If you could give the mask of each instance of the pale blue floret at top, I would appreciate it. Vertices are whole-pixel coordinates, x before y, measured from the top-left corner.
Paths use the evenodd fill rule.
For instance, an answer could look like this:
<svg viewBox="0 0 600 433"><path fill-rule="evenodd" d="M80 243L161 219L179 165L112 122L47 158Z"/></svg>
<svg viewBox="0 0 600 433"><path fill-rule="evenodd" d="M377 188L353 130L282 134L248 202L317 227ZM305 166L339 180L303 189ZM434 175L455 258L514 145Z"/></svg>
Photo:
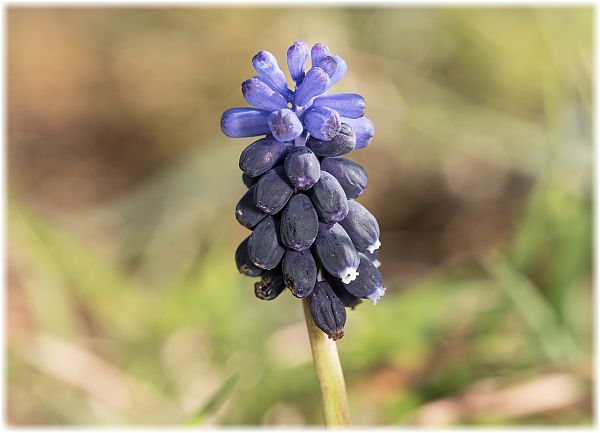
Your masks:
<svg viewBox="0 0 600 433"><path fill-rule="evenodd" d="M287 80L274 55L263 49L252 58L252 65L258 74L242 83L242 92L245 100L254 107L238 107L229 109L224 112L221 121L221 129L227 136L236 138L271 135L279 141L294 141L298 144L304 144L309 136L326 141L330 140L338 133L341 123L347 123L356 133L356 149L367 147L374 133L373 123L364 116L365 102L361 95L350 93L328 94L329 89L346 74L347 66L342 58L330 52L325 44L315 44L310 51L305 42L298 40L287 50L287 63L291 78L295 84L294 91L288 88ZM312 64L311 68L305 71L305 66L310 56Z"/></svg>

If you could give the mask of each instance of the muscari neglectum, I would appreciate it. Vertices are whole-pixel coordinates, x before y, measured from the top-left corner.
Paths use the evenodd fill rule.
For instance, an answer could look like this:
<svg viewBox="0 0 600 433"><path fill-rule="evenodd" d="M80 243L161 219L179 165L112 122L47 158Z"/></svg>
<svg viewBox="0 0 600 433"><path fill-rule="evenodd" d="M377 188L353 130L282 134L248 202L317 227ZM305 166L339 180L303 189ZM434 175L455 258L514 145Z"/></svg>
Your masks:
<svg viewBox="0 0 600 433"><path fill-rule="evenodd" d="M368 146L374 134L374 125L364 114L365 102L362 96L352 93L329 93L331 87L345 75L348 67L342 58L330 52L327 46L317 43L311 49L302 41L297 41L287 50L287 65L294 85L292 90L274 55L262 50L251 59L257 74L242 83L242 94L250 107L230 108L221 117L221 129L226 136L237 138L261 136L242 151L239 162L243 180L248 189L236 206L235 215L239 223L253 232L239 244L235 254L238 271L247 276L257 278L255 293L259 299L272 300L288 288L295 297L308 299L311 315L316 325L333 340L343 337L346 318L346 307L353 308L365 298L376 303L385 291L378 268L379 226L374 216L357 201L367 187L367 173L359 164L346 158L347 153ZM310 57L311 67L306 68Z"/></svg>

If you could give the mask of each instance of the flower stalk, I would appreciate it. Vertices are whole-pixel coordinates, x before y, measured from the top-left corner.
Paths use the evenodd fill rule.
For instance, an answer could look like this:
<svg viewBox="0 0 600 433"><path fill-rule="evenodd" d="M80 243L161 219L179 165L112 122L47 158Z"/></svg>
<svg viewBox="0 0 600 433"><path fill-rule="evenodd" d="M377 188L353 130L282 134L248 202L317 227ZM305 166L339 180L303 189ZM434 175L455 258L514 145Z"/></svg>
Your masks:
<svg viewBox="0 0 600 433"><path fill-rule="evenodd" d="M349 427L351 423L347 397L345 383L337 349L336 342L328 338L326 334L317 327L312 317L308 298L304 298L303 302L304 312L317 378L320 388L324 422L327 427Z"/></svg>

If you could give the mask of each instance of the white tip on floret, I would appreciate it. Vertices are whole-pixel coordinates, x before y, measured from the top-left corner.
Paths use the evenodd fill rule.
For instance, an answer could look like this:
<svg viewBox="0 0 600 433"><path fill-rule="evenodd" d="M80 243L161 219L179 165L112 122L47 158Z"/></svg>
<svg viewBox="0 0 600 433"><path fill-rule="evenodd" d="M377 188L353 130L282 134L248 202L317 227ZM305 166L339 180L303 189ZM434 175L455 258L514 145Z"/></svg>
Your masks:
<svg viewBox="0 0 600 433"><path fill-rule="evenodd" d="M341 279L344 284L347 284L356 279L359 274L356 269L357 268L347 268L345 269L344 269L340 275L341 275Z"/></svg>
<svg viewBox="0 0 600 433"><path fill-rule="evenodd" d="M376 289L375 292L368 296L368 300L369 299L372 301L373 305L376 305L380 298L385 294L386 288L382 287L380 287Z"/></svg>
<svg viewBox="0 0 600 433"><path fill-rule="evenodd" d="M374 259L376 260L372 260L374 261L372 262L375 267L375 268L379 268L381 266L381 262L377 259Z"/></svg>
<svg viewBox="0 0 600 433"><path fill-rule="evenodd" d="M381 243L378 238L373 244L367 247L367 249L372 255L381 245Z"/></svg>

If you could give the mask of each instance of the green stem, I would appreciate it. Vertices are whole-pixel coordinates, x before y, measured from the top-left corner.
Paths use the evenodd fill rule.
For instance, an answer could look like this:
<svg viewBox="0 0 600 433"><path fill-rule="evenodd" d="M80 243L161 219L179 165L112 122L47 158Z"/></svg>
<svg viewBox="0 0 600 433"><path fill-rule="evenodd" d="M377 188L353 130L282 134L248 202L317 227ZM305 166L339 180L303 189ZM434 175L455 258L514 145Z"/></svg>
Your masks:
<svg viewBox="0 0 600 433"><path fill-rule="evenodd" d="M311 345L312 354L315 366L317 379L320 386L323 414L325 425L329 427L345 427L350 426L350 417L344 379L336 344L333 340L328 339L327 335L320 330L313 321L308 300L309 299L305 298L303 304L308 333Z"/></svg>

